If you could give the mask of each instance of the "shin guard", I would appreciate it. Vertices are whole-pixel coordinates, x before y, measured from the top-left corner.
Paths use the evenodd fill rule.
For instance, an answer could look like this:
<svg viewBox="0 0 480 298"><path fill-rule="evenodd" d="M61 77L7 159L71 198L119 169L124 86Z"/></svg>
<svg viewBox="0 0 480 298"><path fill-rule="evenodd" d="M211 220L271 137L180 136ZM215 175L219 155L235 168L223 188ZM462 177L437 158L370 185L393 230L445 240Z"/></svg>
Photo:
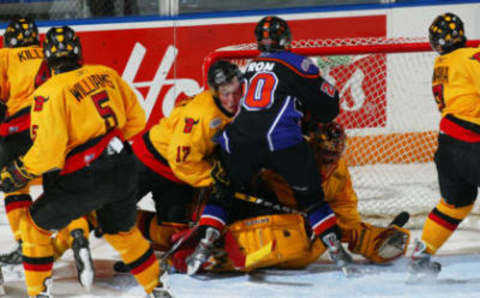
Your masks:
<svg viewBox="0 0 480 298"><path fill-rule="evenodd" d="M455 207L444 202L442 199L433 210L429 214L424 225L422 236L422 239L425 243L427 247L426 252L430 254L435 254L438 249L445 243L461 222L469 213L473 207L474 204L462 207Z"/></svg>
<svg viewBox="0 0 480 298"><path fill-rule="evenodd" d="M29 206L32 204L32 199L28 192L28 187L23 190L11 193L6 194L5 199L5 207L8 220L14 237L17 242L21 240L20 223L21 219L25 217Z"/></svg>
<svg viewBox="0 0 480 298"><path fill-rule="evenodd" d="M140 285L142 285L147 293L152 292L154 288L158 285L160 272L159 264L157 260L150 244L141 234L136 226L127 232L120 232L117 234L104 234L104 237L109 244L120 254L123 261L128 267Z"/></svg>
<svg viewBox="0 0 480 298"><path fill-rule="evenodd" d="M23 243L22 247L23 257L23 261L27 291L29 296L35 296L42 292L47 291L47 284L51 279L53 263L53 249L50 238L52 233L37 226L32 219L29 212L27 212L26 217L21 222L20 226L22 234Z"/></svg>

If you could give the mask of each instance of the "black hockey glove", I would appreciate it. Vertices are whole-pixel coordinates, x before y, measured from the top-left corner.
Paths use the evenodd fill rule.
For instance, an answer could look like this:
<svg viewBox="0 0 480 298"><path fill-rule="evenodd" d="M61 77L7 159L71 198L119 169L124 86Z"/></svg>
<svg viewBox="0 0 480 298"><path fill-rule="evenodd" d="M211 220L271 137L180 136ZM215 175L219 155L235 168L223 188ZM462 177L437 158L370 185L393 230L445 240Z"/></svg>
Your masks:
<svg viewBox="0 0 480 298"><path fill-rule="evenodd" d="M213 182L212 186L212 190L210 194L209 199L222 205L226 207L230 205L229 203L233 198L233 191L230 178L229 178L228 174L221 161L217 159L213 161L213 167L210 174L212 178Z"/></svg>
<svg viewBox="0 0 480 298"><path fill-rule="evenodd" d="M12 192L21 189L27 185L31 179L37 178L36 176L28 172L25 168L21 159L20 158L9 163L1 170L0 175L1 182L0 183L0 190L6 193Z"/></svg>

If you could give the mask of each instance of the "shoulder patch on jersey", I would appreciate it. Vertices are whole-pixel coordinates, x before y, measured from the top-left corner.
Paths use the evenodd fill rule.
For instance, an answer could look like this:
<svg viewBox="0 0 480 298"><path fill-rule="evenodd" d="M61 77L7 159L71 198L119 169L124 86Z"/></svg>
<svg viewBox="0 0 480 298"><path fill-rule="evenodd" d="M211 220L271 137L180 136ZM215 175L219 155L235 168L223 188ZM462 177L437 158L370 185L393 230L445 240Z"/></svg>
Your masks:
<svg viewBox="0 0 480 298"><path fill-rule="evenodd" d="M183 133L190 133L192 130L194 125L198 124L199 122L199 118L198 120L194 120L193 118L188 117L186 118L185 119L185 124L184 128Z"/></svg>
<svg viewBox="0 0 480 298"><path fill-rule="evenodd" d="M219 127L222 123L222 119L218 117L210 121L209 126L211 129L215 129Z"/></svg>
<svg viewBox="0 0 480 298"><path fill-rule="evenodd" d="M314 64L310 58L306 57L301 63L301 67L303 71L308 72L312 64L313 66Z"/></svg>
<svg viewBox="0 0 480 298"><path fill-rule="evenodd" d="M477 60L477 62L480 62L480 52L475 53L470 59L473 60Z"/></svg>
<svg viewBox="0 0 480 298"><path fill-rule="evenodd" d="M34 107L34 111L36 112L40 112L43 108L43 104L48 101L49 97L39 96L34 96L34 103L35 101Z"/></svg>

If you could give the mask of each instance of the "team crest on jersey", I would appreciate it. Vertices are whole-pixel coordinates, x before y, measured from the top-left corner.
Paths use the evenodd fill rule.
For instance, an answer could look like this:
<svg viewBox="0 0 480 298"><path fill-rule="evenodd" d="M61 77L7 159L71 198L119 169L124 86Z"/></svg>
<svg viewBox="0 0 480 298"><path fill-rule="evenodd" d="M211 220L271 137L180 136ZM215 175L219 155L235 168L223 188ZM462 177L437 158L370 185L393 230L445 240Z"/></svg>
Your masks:
<svg viewBox="0 0 480 298"><path fill-rule="evenodd" d="M190 133L192 130L193 126L199 123L199 120L195 120L192 118L185 118L185 124L184 128L183 133Z"/></svg>
<svg viewBox="0 0 480 298"><path fill-rule="evenodd" d="M38 112L42 110L43 108L43 104L48 101L49 97L37 96L35 96L34 99L35 104L34 105L34 111Z"/></svg>
<svg viewBox="0 0 480 298"><path fill-rule="evenodd" d="M211 129L215 129L219 127L222 123L222 119L217 117L210 121L209 126Z"/></svg>

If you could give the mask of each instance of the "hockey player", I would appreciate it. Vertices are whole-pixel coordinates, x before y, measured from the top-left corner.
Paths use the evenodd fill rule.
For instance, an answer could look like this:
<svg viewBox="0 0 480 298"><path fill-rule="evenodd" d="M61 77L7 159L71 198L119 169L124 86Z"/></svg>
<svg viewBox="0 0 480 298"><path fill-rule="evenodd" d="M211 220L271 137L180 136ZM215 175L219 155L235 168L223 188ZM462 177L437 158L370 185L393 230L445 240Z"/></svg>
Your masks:
<svg viewBox="0 0 480 298"><path fill-rule="evenodd" d="M4 34L4 48L0 50L0 100L6 108L6 117L0 125L0 168L27 152L32 143L30 136L30 111L33 101L32 95L34 90L47 80L50 76L50 72L43 58L43 53L39 41L38 30L34 20L29 18L15 17L9 23ZM5 192L5 209L14 237L18 244L15 250L7 254L0 255L0 265L16 265L22 263L20 220L26 216L26 212L32 201L29 192L29 188L27 184L24 188L11 192ZM71 245L73 241L70 232L80 229L83 233L75 234L79 236L83 234L82 239L76 241L84 242L88 234L88 223L83 217L73 221L62 233L63 237L56 239L57 244L61 240Z"/></svg>
<svg viewBox="0 0 480 298"><path fill-rule="evenodd" d="M136 157L139 171L138 196L139 200L151 191L155 203L156 215L140 213L138 220L140 227L152 228L151 233L147 232L146 236L156 244L164 248L168 247L168 236L186 227L186 223L190 220L192 201L195 189L209 187L212 182L210 175L212 165L209 160L215 149L216 145L211 139L230 122L237 111L242 94L242 74L236 65L220 59L208 69L208 85L209 89L191 98L179 103L168 117L163 118L146 133L135 138L132 145ZM125 271L125 264L118 262L115 266L116 270Z"/></svg>
<svg viewBox="0 0 480 298"><path fill-rule="evenodd" d="M145 124L145 115L130 87L114 70L101 65L81 65L82 55L80 40L69 26L51 28L46 35L43 51L49 67L54 75L35 91L31 119L32 146L25 155L7 164L1 171L1 188L10 191L22 188L33 178L43 175L44 194L31 205L25 220L21 221L23 245L23 261L28 295L34 297L50 297L50 290L53 260L53 247L50 241L52 231L62 229L72 220L96 210L98 222L104 233L104 237L119 253L125 262L133 264L131 271L137 280L153 298L168 294L160 281L160 272L157 260L148 241L142 237L135 225L135 199L136 175L124 175L135 166L132 154L127 143L123 142L141 131Z"/></svg>
<svg viewBox="0 0 480 298"><path fill-rule="evenodd" d="M195 252L188 261L188 274L195 274L209 257L210 249L215 241L219 238L228 219L234 192L246 192L253 176L262 168L272 169L284 177L293 190L299 206L308 213L308 221L317 237L321 239L328 248L331 258L343 269L350 260L350 256L344 251L339 241L340 237L335 215L324 199L320 176L315 166L314 158L310 148L303 138L299 123L304 113L309 113L314 122L329 122L339 114L339 100L337 90L320 76L318 69L309 58L294 54L288 51L291 40L291 34L287 22L277 17L269 16L260 20L255 29L258 47L261 52L260 56L252 60L246 67L245 74L247 85L241 108L235 119L217 139L221 147L221 159L212 170L214 181L212 194L201 216L199 234L202 239Z"/></svg>
<svg viewBox="0 0 480 298"><path fill-rule="evenodd" d="M304 218L298 214L284 214L250 204L235 204L236 216L243 207L243 217L228 225L228 231L233 237L226 237L225 242L216 249L215 256L206 269L216 271L248 271L265 267L302 268L314 262L326 249L318 237L311 243L309 232L305 228ZM309 143L314 153L318 171L322 174L325 198L335 213L342 233L342 242L348 243L350 252L358 254L375 263L384 263L392 261L405 253L409 239L409 232L395 224L385 227L374 226L362 220L357 209L357 199L345 160L341 156L345 146L346 136L341 126L333 121L320 127L309 137ZM270 170L264 170L252 188L257 196L274 204L279 202L284 206L297 208L292 189L282 177ZM174 227L160 226L148 219L154 216L151 212L141 211L138 224L140 230L161 250L169 250L172 240L185 233L187 226L175 226L176 231L182 230L171 237ZM231 253L231 247L239 246L243 254L252 256L267 244L275 241L275 248L262 255L260 260L247 266L235 267L232 259L239 258ZM177 272L186 272L185 259L193 252L195 245L189 244L181 247L172 255L169 261ZM234 203L243 202L237 199ZM397 223L403 225L406 221Z"/></svg>
<svg viewBox="0 0 480 298"><path fill-rule="evenodd" d="M432 48L440 54L435 60L432 83L433 94L441 114L438 141L438 146L434 159L436 165L441 196L440 201L429 214L424 225L421 240L417 240L409 266L412 278L422 278L424 274L429 277L436 276L441 268L439 263L430 261L431 257L446 241L472 209L480 184L480 159L478 154L480 150L480 115L478 111L480 107L480 50L476 48L467 48L463 23L459 17L451 13L446 13L437 17L429 27L429 38Z"/></svg>
<svg viewBox="0 0 480 298"><path fill-rule="evenodd" d="M144 134L135 138L132 146L139 163L139 199L151 191L155 202L158 223L165 222L183 222L187 211L185 206L191 202L194 188L200 188L210 186L212 182L210 176L211 164L208 160L213 152L216 145L211 139L231 121L236 111L242 94L241 85L242 75L237 66L226 61L218 61L209 68L208 75L209 89L179 104L168 117L162 118L159 123Z"/></svg>

